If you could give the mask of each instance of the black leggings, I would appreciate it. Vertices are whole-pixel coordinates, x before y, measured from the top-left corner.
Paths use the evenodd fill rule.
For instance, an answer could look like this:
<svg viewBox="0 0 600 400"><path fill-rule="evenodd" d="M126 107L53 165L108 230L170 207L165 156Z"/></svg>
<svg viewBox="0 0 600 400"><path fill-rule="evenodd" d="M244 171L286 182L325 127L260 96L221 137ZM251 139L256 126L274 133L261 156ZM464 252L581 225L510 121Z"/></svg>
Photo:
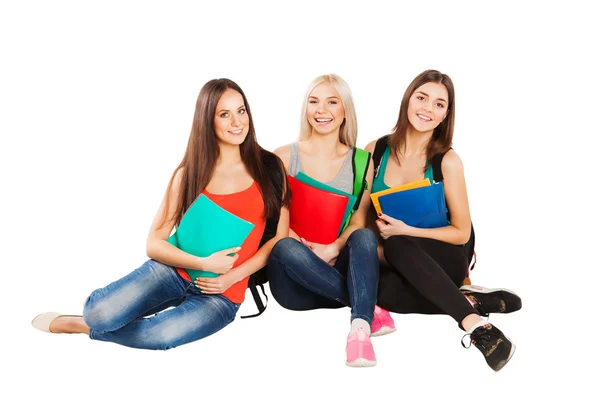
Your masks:
<svg viewBox="0 0 600 400"><path fill-rule="evenodd" d="M458 289L467 275L469 265L464 247L432 239L403 236L393 236L384 241L384 255L390 267L381 265L378 292L378 305L387 310L398 313L441 314L448 314L459 323L468 315L476 312L469 302Z"/></svg>

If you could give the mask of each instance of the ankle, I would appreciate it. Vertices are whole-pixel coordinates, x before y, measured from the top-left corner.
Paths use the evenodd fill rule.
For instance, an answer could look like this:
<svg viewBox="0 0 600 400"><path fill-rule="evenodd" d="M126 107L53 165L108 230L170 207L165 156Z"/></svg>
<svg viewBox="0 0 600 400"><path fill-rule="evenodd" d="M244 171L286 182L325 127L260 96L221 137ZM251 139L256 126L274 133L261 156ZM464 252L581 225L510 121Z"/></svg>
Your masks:
<svg viewBox="0 0 600 400"><path fill-rule="evenodd" d="M480 317L482 316L472 313L474 314L470 314L461 321L461 325L466 332L471 333L479 326L485 325L488 322L484 319Z"/></svg>
<svg viewBox="0 0 600 400"><path fill-rule="evenodd" d="M83 320L83 317L77 316L60 316L51 322L49 328L52 333L82 333L89 334L89 328Z"/></svg>
<svg viewBox="0 0 600 400"><path fill-rule="evenodd" d="M351 335L356 332L360 328L362 328L365 333L366 333L369 337L371 333L371 327L369 323L365 320L360 318L356 318L352 320L351 325L350 333L349 334Z"/></svg>

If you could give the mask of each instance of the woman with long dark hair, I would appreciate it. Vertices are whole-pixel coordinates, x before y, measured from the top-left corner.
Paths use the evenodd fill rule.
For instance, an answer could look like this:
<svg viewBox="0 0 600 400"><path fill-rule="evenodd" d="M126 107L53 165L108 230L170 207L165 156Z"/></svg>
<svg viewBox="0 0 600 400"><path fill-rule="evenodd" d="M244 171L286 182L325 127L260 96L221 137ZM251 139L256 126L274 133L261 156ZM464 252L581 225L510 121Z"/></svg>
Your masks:
<svg viewBox="0 0 600 400"><path fill-rule="evenodd" d="M287 207L288 198L284 167L278 157L257 145L251 112L245 94L237 84L228 79L216 79L205 83L198 97L191 132L183 160L174 172L150 230L147 241L147 254L150 259L128 275L92 293L86 301L82 315L63 315L51 312L38 315L32 322L34 327L45 332L60 333L85 333L92 339L117 343L129 347L148 349L168 349L204 338L220 330L233 321L244 298L249 276L264 266L272 248L279 238L287 236L289 221ZM255 225L241 247L224 249L206 257L199 257L185 252L167 241L173 229L178 227L185 213L202 193L221 208ZM279 220L274 237L260 246L267 219ZM215 278L201 277L192 282L187 270L200 270L217 274Z"/></svg>
<svg viewBox="0 0 600 400"><path fill-rule="evenodd" d="M472 227L462 162L452 145L455 113L454 85L449 76L434 70L426 70L413 80L404 93L397 122L391 134L367 145L366 150L373 152L376 159L378 141L385 147L372 183L372 193L428 178L433 183L442 181L446 203L448 225L443 227L427 228L411 226L402 221L383 214L369 218L369 226L380 235L379 255L381 264L377 304L373 324L373 336L393 332L395 327L388 311L403 313L446 314L454 318L476 346L484 355L489 366L497 372L512 358L515 346L501 331L481 317L493 313L508 313L521 309L521 300L516 294L504 289L493 290L472 286L461 286L467 275L470 262L465 244L471 239Z"/></svg>

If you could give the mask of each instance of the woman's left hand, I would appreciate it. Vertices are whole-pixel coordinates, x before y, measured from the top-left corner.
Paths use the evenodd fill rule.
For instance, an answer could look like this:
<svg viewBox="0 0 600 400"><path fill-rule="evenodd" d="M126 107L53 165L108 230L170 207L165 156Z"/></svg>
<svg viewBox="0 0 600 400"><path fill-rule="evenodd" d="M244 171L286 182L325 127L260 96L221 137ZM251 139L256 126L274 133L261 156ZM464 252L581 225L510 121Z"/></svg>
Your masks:
<svg viewBox="0 0 600 400"><path fill-rule="evenodd" d="M234 283L229 273L226 273L213 278L209 277L200 277L196 279L194 283L196 287L206 294L220 294L224 292L231 287Z"/></svg>
<svg viewBox="0 0 600 400"><path fill-rule="evenodd" d="M380 234L383 239L387 239L392 236L397 235L407 235L408 233L409 226L402 221L393 218L384 214L379 214L376 223L380 232Z"/></svg>
<svg viewBox="0 0 600 400"><path fill-rule="evenodd" d="M325 245L317 243L310 242L301 237L301 243L310 249L320 258L332 266L336 264L335 263L339 254L339 249L333 244Z"/></svg>

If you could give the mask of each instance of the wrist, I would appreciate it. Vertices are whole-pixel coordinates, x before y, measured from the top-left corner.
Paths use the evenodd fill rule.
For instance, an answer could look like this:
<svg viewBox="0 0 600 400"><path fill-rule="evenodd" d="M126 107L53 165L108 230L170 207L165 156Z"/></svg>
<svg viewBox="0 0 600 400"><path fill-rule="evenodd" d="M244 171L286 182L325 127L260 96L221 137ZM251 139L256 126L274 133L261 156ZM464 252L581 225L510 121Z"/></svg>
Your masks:
<svg viewBox="0 0 600 400"><path fill-rule="evenodd" d="M408 236L419 236L416 234L418 228L413 227L408 225L406 225L404 232L401 234Z"/></svg>
<svg viewBox="0 0 600 400"><path fill-rule="evenodd" d="M239 267L237 267L230 270L222 276L229 280L229 283L232 285L240 281L244 278L243 274L239 271L241 271Z"/></svg>
<svg viewBox="0 0 600 400"><path fill-rule="evenodd" d="M195 269L202 271L211 272L213 272L208 269L207 257L196 257L196 261L194 265L196 267Z"/></svg>
<svg viewBox="0 0 600 400"><path fill-rule="evenodd" d="M338 238L337 240L331 243L331 246L338 252L336 253L340 253L343 248L345 244L345 240L341 240Z"/></svg>

